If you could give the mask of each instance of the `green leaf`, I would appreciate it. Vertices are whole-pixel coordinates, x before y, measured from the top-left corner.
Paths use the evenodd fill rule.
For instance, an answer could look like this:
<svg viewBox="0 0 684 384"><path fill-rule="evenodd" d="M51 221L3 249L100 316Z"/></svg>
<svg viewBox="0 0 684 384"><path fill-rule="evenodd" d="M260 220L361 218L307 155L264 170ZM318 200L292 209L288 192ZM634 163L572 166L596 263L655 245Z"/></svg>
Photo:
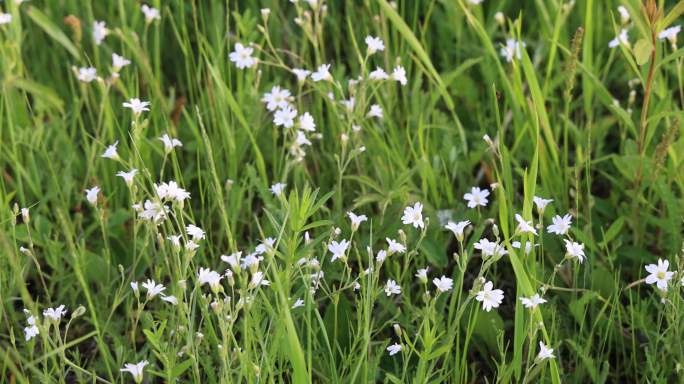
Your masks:
<svg viewBox="0 0 684 384"><path fill-rule="evenodd" d="M638 40L634 46L633 51L638 65L642 65L646 64L649 60L650 55L653 49L653 44L647 39L643 38Z"/></svg>
<svg viewBox="0 0 684 384"><path fill-rule="evenodd" d="M79 59L80 57L80 52L63 31L56 26L47 15L43 13L38 9L34 7L30 7L27 11L28 16L50 36L64 47L74 58Z"/></svg>

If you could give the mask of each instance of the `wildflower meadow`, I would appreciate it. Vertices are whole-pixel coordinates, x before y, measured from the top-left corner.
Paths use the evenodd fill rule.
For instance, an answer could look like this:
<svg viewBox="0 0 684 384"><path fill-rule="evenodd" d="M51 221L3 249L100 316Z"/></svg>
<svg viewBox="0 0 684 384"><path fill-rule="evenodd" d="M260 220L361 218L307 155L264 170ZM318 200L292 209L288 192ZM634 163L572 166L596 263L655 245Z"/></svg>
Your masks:
<svg viewBox="0 0 684 384"><path fill-rule="evenodd" d="M682 47L683 0L1 0L0 13L0 383L684 383L684 51Z"/></svg>

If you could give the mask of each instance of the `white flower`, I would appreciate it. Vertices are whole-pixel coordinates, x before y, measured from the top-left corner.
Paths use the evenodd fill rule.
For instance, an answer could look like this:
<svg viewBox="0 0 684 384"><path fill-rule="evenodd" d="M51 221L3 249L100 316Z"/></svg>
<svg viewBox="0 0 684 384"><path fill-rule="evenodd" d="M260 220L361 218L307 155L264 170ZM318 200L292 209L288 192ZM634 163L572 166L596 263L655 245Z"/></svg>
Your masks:
<svg viewBox="0 0 684 384"><path fill-rule="evenodd" d="M387 252L384 250L379 250L376 256L376 262L379 263L383 263L387 256Z"/></svg>
<svg viewBox="0 0 684 384"><path fill-rule="evenodd" d="M283 192L287 184L279 182L274 184L270 187L270 191L273 195L277 196L280 196Z"/></svg>
<svg viewBox="0 0 684 384"><path fill-rule="evenodd" d="M12 15L8 13L4 13L0 12L0 25L3 25L11 23L12 19Z"/></svg>
<svg viewBox="0 0 684 384"><path fill-rule="evenodd" d="M109 32L109 31L106 27L106 23L103 21L95 21L94 20L92 33L94 41L96 45L100 45L104 39L105 39Z"/></svg>
<svg viewBox="0 0 684 384"><path fill-rule="evenodd" d="M150 103L150 102L145 101L141 101L141 100L137 98L133 98L128 101L129 102L125 102L121 105L126 108L130 108L136 116L140 114L144 111L149 111L148 105L149 107Z"/></svg>
<svg viewBox="0 0 684 384"><path fill-rule="evenodd" d="M662 31L658 34L658 39L663 40L667 39L674 44L676 44L677 36L680 31L681 31L681 25L677 25L666 29Z"/></svg>
<svg viewBox="0 0 684 384"><path fill-rule="evenodd" d="M392 296L390 295L395 294L397 295L401 294L401 286L399 286L395 280L389 279L386 283L384 290L387 296Z"/></svg>
<svg viewBox="0 0 684 384"><path fill-rule="evenodd" d="M171 152L175 147L179 147L183 145L181 141L175 138L170 137L168 134L165 134L157 139L161 140L164 143L165 151L167 154Z"/></svg>
<svg viewBox="0 0 684 384"><path fill-rule="evenodd" d="M79 81L87 83L91 82L97 79L97 72L95 68L93 67L81 67L78 71L78 76L77 76Z"/></svg>
<svg viewBox="0 0 684 384"><path fill-rule="evenodd" d="M40 334L39 329L36 324L36 318L32 315L27 318L27 320L28 326L24 328L25 336L25 341L28 341ZM24 311L28 313L26 309Z"/></svg>
<svg viewBox="0 0 684 384"><path fill-rule="evenodd" d="M305 112L304 114L299 117L299 129L310 132L315 132L316 128L316 126L313 118L309 112Z"/></svg>
<svg viewBox="0 0 684 384"><path fill-rule="evenodd" d="M426 283L427 281L427 275L429 268L420 268L422 269L418 269L415 275L415 277L419 279L422 283Z"/></svg>
<svg viewBox="0 0 684 384"><path fill-rule="evenodd" d="M100 193L100 188L97 186L95 186L90 189L86 189L85 191L86 195L86 199L91 205L95 206L97 202L99 191Z"/></svg>
<svg viewBox="0 0 684 384"><path fill-rule="evenodd" d="M134 381L138 384L142 382L143 378L143 371L145 366L149 364L147 360L143 360L136 364L132 364L128 363L123 366L125 367L119 370L122 372L129 372L133 377Z"/></svg>
<svg viewBox="0 0 684 384"><path fill-rule="evenodd" d="M310 145L312 144L310 140L306 137L306 134L302 131L297 131L295 141L296 145L301 146L299 147L306 145Z"/></svg>
<svg viewBox="0 0 684 384"><path fill-rule="evenodd" d="M266 286L270 285L270 281L266 280L264 277L264 273L260 271L258 271L253 274L251 279L249 285L250 288L254 288L260 286Z"/></svg>
<svg viewBox="0 0 684 384"><path fill-rule="evenodd" d="M194 224L190 224L186 226L186 231L188 235L192 236L193 240L201 240L205 238L205 233L201 228L194 225Z"/></svg>
<svg viewBox="0 0 684 384"><path fill-rule="evenodd" d="M584 245L570 240L564 239L566 248L566 252L568 256L578 259L581 264L585 258L584 249Z"/></svg>
<svg viewBox="0 0 684 384"><path fill-rule="evenodd" d="M622 5L621 5L617 7L617 9L621 17L621 20L622 24L626 24L628 23L630 19L630 15L627 9Z"/></svg>
<svg viewBox="0 0 684 384"><path fill-rule="evenodd" d="M292 306L291 308L293 309L304 306L305 302L300 298L298 298Z"/></svg>
<svg viewBox="0 0 684 384"><path fill-rule="evenodd" d="M539 344L540 350L536 358L537 360L542 361L547 359L551 359L556 357L553 355L554 349L550 348L540 341Z"/></svg>
<svg viewBox="0 0 684 384"><path fill-rule="evenodd" d="M406 86L407 82L406 72L403 66L399 66L395 67L391 75L392 79L399 82L402 86Z"/></svg>
<svg viewBox="0 0 684 384"><path fill-rule="evenodd" d="M276 241L274 238L270 237L268 238L267 238L260 244L255 248L255 253L260 254L260 255L265 253L270 250L272 250L274 246Z"/></svg>
<svg viewBox="0 0 684 384"><path fill-rule="evenodd" d="M522 216L518 214L515 214L515 218L518 223L517 230L518 231L522 233L531 233L535 235L537 235L536 229L532 226L532 221L528 221L524 220Z"/></svg>
<svg viewBox="0 0 684 384"><path fill-rule="evenodd" d="M234 269L239 267L240 265L240 261L242 254L241 250L233 253L229 255L222 255L220 256L221 260L229 264Z"/></svg>
<svg viewBox="0 0 684 384"><path fill-rule="evenodd" d="M559 235L563 235L567 234L570 228L572 221L572 216L569 214L567 214L562 217L558 215L554 216L552 219L553 224L549 225L547 228L547 232Z"/></svg>
<svg viewBox="0 0 684 384"><path fill-rule="evenodd" d="M388 252L390 255L396 253L403 253L407 250L406 249L404 245L392 239L388 238L386 238L386 240L388 244Z"/></svg>
<svg viewBox="0 0 684 384"><path fill-rule="evenodd" d="M205 284L208 284L212 290L217 291L220 287L220 282L223 276L218 273L218 272L211 270L207 268L200 268L197 276L199 285L202 286Z"/></svg>
<svg viewBox="0 0 684 384"><path fill-rule="evenodd" d="M151 299L163 292L166 288L161 284L157 284L154 280L148 279L148 280L140 285L147 290L147 299Z"/></svg>
<svg viewBox="0 0 684 384"><path fill-rule="evenodd" d="M139 290L139 285L137 281L132 281L130 284L131 288L136 295L138 294Z"/></svg>
<svg viewBox="0 0 684 384"><path fill-rule="evenodd" d="M380 51L384 51L385 47L383 41L379 38L378 37L366 36L365 41L367 48L368 54L371 55L375 53Z"/></svg>
<svg viewBox="0 0 684 384"><path fill-rule="evenodd" d="M118 156L117 148L119 141L117 140L112 144L108 146L102 154L101 157L105 158L114 159L114 160L119 159L119 154Z"/></svg>
<svg viewBox="0 0 684 384"><path fill-rule="evenodd" d="M197 250L195 249L199 248L199 244L193 240L189 240L185 245L185 249L191 252Z"/></svg>
<svg viewBox="0 0 684 384"><path fill-rule="evenodd" d="M239 43L235 43L234 51L229 54L230 61L234 62L239 69L249 68L255 66L257 63L257 59L252 56L254 49L248 46L246 47Z"/></svg>
<svg viewBox="0 0 684 384"><path fill-rule="evenodd" d="M378 67L376 67L376 69L369 74L369 79L378 81L381 80L386 80L390 77L389 76L384 70Z"/></svg>
<svg viewBox="0 0 684 384"><path fill-rule="evenodd" d="M292 98L290 91L286 89L282 88L278 86L273 86L270 92L263 94L262 102L266 103L266 108L270 111L274 111L277 109L281 109L289 106L290 99Z"/></svg>
<svg viewBox="0 0 684 384"><path fill-rule="evenodd" d="M472 223L468 220L464 220L466 221L461 221L457 223L450 221L445 225L445 229L452 231L452 232L456 237L459 241L463 241L465 228L469 226Z"/></svg>
<svg viewBox="0 0 684 384"><path fill-rule="evenodd" d="M333 262L339 258L345 259L345 254L350 244L346 239L341 240L343 241L338 242L333 240L328 246L328 250L333 254L331 261Z"/></svg>
<svg viewBox="0 0 684 384"><path fill-rule="evenodd" d="M539 294L534 294L534 295L528 298L524 297L520 297L521 302L525 308L535 308L539 305L547 302L548 301L542 298L541 298Z"/></svg>
<svg viewBox="0 0 684 384"><path fill-rule="evenodd" d="M539 212L543 212L546 206L554 200L550 199L545 199L534 195L533 200L534 204L536 205L537 209Z"/></svg>
<svg viewBox="0 0 684 384"><path fill-rule="evenodd" d="M390 356L392 356L398 353L403 349L402 345L395 343L395 344L388 346L386 350L388 351Z"/></svg>
<svg viewBox="0 0 684 384"><path fill-rule="evenodd" d="M506 45L501 48L500 53L506 60L508 62L512 62L514 58L521 60L522 58L522 49L527 45L523 42L519 41L510 38L506 40Z"/></svg>
<svg viewBox="0 0 684 384"><path fill-rule="evenodd" d="M472 187L471 192L464 194L464 199L468 202L467 205L470 208L474 208L480 206L486 207L488 203L488 197L490 193L488 189L483 189L483 190L478 187Z"/></svg>
<svg viewBox="0 0 684 384"><path fill-rule="evenodd" d="M178 185L175 181L171 181L167 183L155 184L155 189L157 194L160 199L176 200L177 202L181 202L185 200L190 198L190 193L184 189L178 186Z"/></svg>
<svg viewBox="0 0 684 384"><path fill-rule="evenodd" d="M112 63L113 69L115 72L119 72L122 68L132 63L131 62L131 61L122 56L117 55L116 53L112 53Z"/></svg>
<svg viewBox="0 0 684 384"><path fill-rule="evenodd" d="M612 40L608 44L610 48L614 48L620 45L630 46L629 45L629 40L628 33L627 29L621 29L621 30L617 36Z"/></svg>
<svg viewBox="0 0 684 384"><path fill-rule="evenodd" d="M366 215L357 215L354 213L348 210L347 214L351 222L352 231L356 231L360 225L360 224L364 222L368 219Z"/></svg>
<svg viewBox="0 0 684 384"><path fill-rule="evenodd" d="M56 308L47 308L47 309L43 311L43 316L54 322L59 322L61 319L67 312L64 305L61 305Z"/></svg>
<svg viewBox="0 0 684 384"><path fill-rule="evenodd" d="M305 81L311 72L311 71L305 69L296 68L292 69L292 70L295 75L300 82Z"/></svg>
<svg viewBox="0 0 684 384"><path fill-rule="evenodd" d="M331 65L329 64L321 64L315 72L311 74L311 77L314 82L323 81L331 81L332 77L329 71Z"/></svg>
<svg viewBox="0 0 684 384"><path fill-rule="evenodd" d="M433 279L433 283L436 287L439 292L446 292L451 290L453 286L453 280L450 278L448 278L443 275L439 278L437 278Z"/></svg>
<svg viewBox="0 0 684 384"><path fill-rule="evenodd" d="M381 107L377 104L372 104L369 111L366 116L370 118L375 118L382 119L383 117L383 111Z"/></svg>
<svg viewBox="0 0 684 384"><path fill-rule="evenodd" d="M658 259L658 264L650 264L645 266L646 271L651 274L646 277L645 282L648 284L655 284L662 291L667 291L668 288L667 285L674 275L674 272L668 271L669 265L669 261L667 260Z"/></svg>
<svg viewBox="0 0 684 384"><path fill-rule="evenodd" d="M149 200L144 201L144 206L143 211L139 212L139 217L143 220L147 220L152 221L158 224L167 217L167 213L169 212L169 208L158 202L154 202Z"/></svg>
<svg viewBox="0 0 684 384"><path fill-rule="evenodd" d="M503 246L495 242L492 242L485 238L481 238L478 242L474 243L474 248L480 250L485 257L490 256L503 256L508 253Z"/></svg>
<svg viewBox="0 0 684 384"><path fill-rule="evenodd" d="M524 249L525 255L527 255L531 252L532 248L532 243L528 242L525 243L525 247ZM512 247L518 249L520 249L522 245L519 241L513 241L511 244ZM538 246L538 244L535 244L535 246Z"/></svg>
<svg viewBox="0 0 684 384"><path fill-rule="evenodd" d="M173 305L177 305L178 303L178 299L174 296L168 296L163 295L161 296L161 300L162 300L169 303Z"/></svg>
<svg viewBox="0 0 684 384"><path fill-rule="evenodd" d="M482 306L485 311L489 312L493 308L498 308L502 302L504 297L503 291L499 289L492 289L494 284L490 281L487 281L484 285L483 289L476 294L476 300L482 302Z"/></svg>
<svg viewBox="0 0 684 384"><path fill-rule="evenodd" d="M481 4L484 0L468 0L468 4L469 3L473 5L477 5Z"/></svg>
<svg viewBox="0 0 684 384"><path fill-rule="evenodd" d="M120 171L115 175L121 177L122 177L126 183L129 187L132 186L134 176L137 174L138 170L134 168L127 172Z"/></svg>
<svg viewBox="0 0 684 384"><path fill-rule="evenodd" d="M145 17L146 23L151 23L155 20L159 20L161 18L159 10L155 8L147 6L148 5L145 4L141 5L141 11L144 13Z"/></svg>
<svg viewBox="0 0 684 384"><path fill-rule="evenodd" d="M405 208L403 214L402 219L402 223L406 225L413 225L415 228L419 228L423 229L425 227L422 215L422 210L423 206L420 202L416 202L413 207L409 206Z"/></svg>
<svg viewBox="0 0 684 384"><path fill-rule="evenodd" d="M273 123L277 126L282 126L286 128L291 128L294 124L294 120L297 116L297 110L289 106L287 106L281 109L280 109L275 112L274 117Z"/></svg>

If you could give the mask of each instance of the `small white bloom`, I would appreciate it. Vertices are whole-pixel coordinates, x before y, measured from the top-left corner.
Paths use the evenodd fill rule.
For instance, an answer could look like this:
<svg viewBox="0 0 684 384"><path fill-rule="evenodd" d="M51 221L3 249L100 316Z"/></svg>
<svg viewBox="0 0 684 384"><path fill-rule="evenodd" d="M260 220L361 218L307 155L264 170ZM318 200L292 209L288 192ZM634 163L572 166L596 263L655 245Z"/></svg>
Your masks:
<svg viewBox="0 0 684 384"><path fill-rule="evenodd" d="M484 257L493 256L503 256L508 253L505 248L496 242L492 242L485 238L481 238L478 242L474 243L474 248L480 250Z"/></svg>
<svg viewBox="0 0 684 384"><path fill-rule="evenodd" d="M221 255L221 260L229 264L232 268L237 269L240 265L240 261L242 254L241 250L233 253L229 255Z"/></svg>
<svg viewBox="0 0 684 384"><path fill-rule="evenodd" d="M295 301L291 308L293 309L304 306L305 302L300 298Z"/></svg>
<svg viewBox="0 0 684 384"><path fill-rule="evenodd" d="M155 184L155 190L159 198L163 200L165 199L172 200L179 202L183 201L190 198L190 193L184 189L178 186L178 185L175 181L171 181L166 183Z"/></svg>
<svg viewBox="0 0 684 384"><path fill-rule="evenodd" d="M376 262L379 263L383 263L387 256L387 252L384 250L379 250L376 256Z"/></svg>
<svg viewBox="0 0 684 384"><path fill-rule="evenodd" d="M662 31L658 34L658 39L663 40L667 39L674 44L676 44L677 36L680 31L681 31L681 26L679 25L675 25L677 26L670 27Z"/></svg>
<svg viewBox="0 0 684 384"><path fill-rule="evenodd" d="M502 302L504 297L503 291L499 289L493 289L493 284L491 281L487 281L484 285L483 289L476 294L476 300L482 302L482 306L485 311L489 312L493 308L498 308Z"/></svg>
<svg viewBox="0 0 684 384"><path fill-rule="evenodd" d="M126 108L130 108L136 116L140 114L144 111L149 111L148 105L149 107L150 103L150 102L145 101L141 101L141 100L137 98L133 98L128 101L129 102L125 102L121 105Z"/></svg>
<svg viewBox="0 0 684 384"><path fill-rule="evenodd" d="M54 322L59 322L61 319L67 312L64 305L61 305L56 308L47 308L47 309L43 311L43 316L50 320Z"/></svg>
<svg viewBox="0 0 684 384"><path fill-rule="evenodd" d="M346 239L341 240L343 241L338 242L333 240L328 246L328 249L333 255L331 259L332 262L340 258L344 259L347 250L350 244Z"/></svg>
<svg viewBox="0 0 684 384"><path fill-rule="evenodd" d="M549 225L547 228L547 232L559 235L563 235L567 234L570 228L572 221L572 216L569 214L567 214L562 217L558 215L554 216L552 219L553 224Z"/></svg>
<svg viewBox="0 0 684 384"><path fill-rule="evenodd" d="M274 184L270 187L270 191L273 195L278 196L282 195L287 184L279 182Z"/></svg>
<svg viewBox="0 0 684 384"><path fill-rule="evenodd" d="M669 267L669 261L667 260L658 259L658 264L650 264L645 266L646 271L650 273L646 278L645 281L648 284L655 284L662 291L667 291L668 287L667 287L669 280L671 280L674 275L674 272L668 271Z"/></svg>
<svg viewBox="0 0 684 384"><path fill-rule="evenodd" d="M193 240L200 240L205 239L205 233L201 228L194 225L194 224L190 224L186 226L186 231L188 235L192 236Z"/></svg>
<svg viewBox="0 0 684 384"><path fill-rule="evenodd" d="M443 275L439 278L437 278L433 279L433 283L436 287L439 292L446 292L451 290L453 286L453 280L450 278L448 278Z"/></svg>
<svg viewBox="0 0 684 384"><path fill-rule="evenodd" d="M313 118L309 112L305 112L304 114L299 117L299 129L310 132L315 132L316 128L316 126Z"/></svg>
<svg viewBox="0 0 684 384"><path fill-rule="evenodd" d="M148 24L152 23L154 20L158 20L161 18L160 11L157 9L149 6L145 4L141 5L141 11L144 13L146 22Z"/></svg>
<svg viewBox="0 0 684 384"><path fill-rule="evenodd" d="M628 23L630 19L630 15L627 9L622 5L621 5L617 7L617 9L621 17L621 20L622 24L626 24Z"/></svg>
<svg viewBox="0 0 684 384"><path fill-rule="evenodd" d="M506 60L508 62L512 62L515 58L521 61L522 57L522 49L527 45L523 42L514 40L510 38L506 40L506 45L501 48L500 53Z"/></svg>
<svg viewBox="0 0 684 384"><path fill-rule="evenodd" d="M119 141L117 140L112 144L108 146L102 154L101 157L115 160L119 159L119 154L118 156L117 148Z"/></svg>
<svg viewBox="0 0 684 384"><path fill-rule="evenodd" d="M254 49L249 46L244 46L240 43L235 43L234 51L229 54L230 61L234 62L239 69L250 68L256 65L258 61L252 56Z"/></svg>
<svg viewBox="0 0 684 384"><path fill-rule="evenodd" d="M396 67L395 67L391 75L391 79L392 79L399 82L402 86L406 86L407 82L406 72L403 66L398 66Z"/></svg>
<svg viewBox="0 0 684 384"><path fill-rule="evenodd" d="M122 177L128 186L131 187L132 185L134 176L137 174L138 170L134 168L129 171L129 172L120 171L115 175L121 177Z"/></svg>
<svg viewBox="0 0 684 384"><path fill-rule="evenodd" d="M130 284L131 288L136 295L138 294L139 290L139 285L137 281L132 281Z"/></svg>
<svg viewBox="0 0 684 384"><path fill-rule="evenodd" d="M24 328L25 336L25 341L29 341L33 338L40 334L39 329L36 324L36 318L32 315L27 318L27 320L28 326ZM24 311L28 313L26 309Z"/></svg>
<svg viewBox="0 0 684 384"><path fill-rule="evenodd" d="M524 297L520 297L521 302L525 308L535 308L539 305L547 302L548 301L544 299L538 294L534 294L534 295L528 298Z"/></svg>
<svg viewBox="0 0 684 384"><path fill-rule="evenodd" d="M253 274L249 284L250 289L251 288L255 288L261 286L266 286L270 285L270 281L265 279L264 277L264 273L260 271L258 271Z"/></svg>
<svg viewBox="0 0 684 384"><path fill-rule="evenodd" d="M179 147L183 145L181 141L175 138L170 137L168 134L165 134L157 139L161 140L164 143L165 151L167 154L171 152L175 147Z"/></svg>
<svg viewBox="0 0 684 384"><path fill-rule="evenodd" d="M395 344L388 346L386 350L388 351L390 356L392 356L398 353L403 349L402 345L395 343Z"/></svg>
<svg viewBox="0 0 684 384"><path fill-rule="evenodd" d="M206 268L200 268L197 277L199 285L202 286L205 284L208 284L212 290L217 291L220 287L220 282L223 276L217 272Z"/></svg>
<svg viewBox="0 0 684 384"><path fill-rule="evenodd" d="M174 296L168 296L163 295L161 296L161 300L162 300L169 303L173 305L177 305L178 303L178 299Z"/></svg>
<svg viewBox="0 0 684 384"><path fill-rule="evenodd" d="M79 81L87 83L97 80L97 70L93 67L81 67L78 71L78 76L77 76Z"/></svg>
<svg viewBox="0 0 684 384"><path fill-rule="evenodd" d="M277 126L282 126L286 128L291 128L294 124L294 120L297 116L297 110L289 106L287 106L281 109L280 109L275 112L274 117L273 123Z"/></svg>
<svg viewBox="0 0 684 384"><path fill-rule="evenodd" d="M584 245L570 240L564 239L566 248L566 252L568 256L578 259L580 263L583 263L585 257L584 250Z"/></svg>
<svg viewBox="0 0 684 384"><path fill-rule="evenodd" d="M383 117L383 111L379 104L372 104L369 111L366 116L370 118L375 118L382 119Z"/></svg>
<svg viewBox="0 0 684 384"><path fill-rule="evenodd" d="M539 212L543 212L548 204L554 201L551 199L545 199L534 195L533 200L534 204L536 205L537 209Z"/></svg>
<svg viewBox="0 0 684 384"><path fill-rule="evenodd" d="M401 286L397 284L396 280L389 279L386 283L384 290L387 296L392 296L390 295L395 294L397 295L401 294Z"/></svg>
<svg viewBox="0 0 684 384"><path fill-rule="evenodd" d="M106 27L106 23L103 21L95 21L94 20L92 33L94 41L96 45L100 45L104 39L105 39L109 32L109 31Z"/></svg>
<svg viewBox="0 0 684 384"><path fill-rule="evenodd" d="M184 246L186 250L191 252L194 251L199 248L200 245L196 242L193 240L189 240L191 241L186 242L185 246Z"/></svg>
<svg viewBox="0 0 684 384"><path fill-rule="evenodd" d="M3 25L11 23L12 19L12 15L8 13L4 13L0 12L0 25Z"/></svg>
<svg viewBox="0 0 684 384"><path fill-rule="evenodd" d="M305 69L295 68L291 70L293 71L293 72L296 76L298 81L300 82L305 81L311 72L311 71Z"/></svg>
<svg viewBox="0 0 684 384"><path fill-rule="evenodd" d="M415 228L419 228L423 229L425 227L422 215L422 210L423 206L420 202L416 202L413 207L409 206L405 208L403 214L402 219L402 223L406 225L413 225Z"/></svg>
<svg viewBox="0 0 684 384"><path fill-rule="evenodd" d="M282 109L288 107L292 98L290 91L286 89L282 88L278 86L273 86L270 92L265 93L262 99L262 102L266 103L266 108L270 111L274 111L278 109Z"/></svg>
<svg viewBox="0 0 684 384"><path fill-rule="evenodd" d="M377 66L375 70L371 72L370 71L369 78L371 80L379 81L382 80L386 80L390 77L389 76L384 70L378 67Z"/></svg>
<svg viewBox="0 0 684 384"><path fill-rule="evenodd" d="M112 53L112 63L113 69L115 72L119 72L122 68L132 63L131 62L131 61L126 58L115 53Z"/></svg>
<svg viewBox="0 0 684 384"><path fill-rule="evenodd" d="M147 360L143 360L135 364L126 363L123 368L119 370L122 372L129 372L133 377L134 381L138 384L142 382L143 378L143 371L145 366L149 364Z"/></svg>
<svg viewBox="0 0 684 384"><path fill-rule="evenodd" d="M348 210L347 214L351 222L352 231L356 231L359 227L361 223L365 222L368 219L366 215L357 215L354 213Z"/></svg>
<svg viewBox="0 0 684 384"><path fill-rule="evenodd" d="M331 65L329 64L321 64L315 72L311 74L311 77L314 82L323 81L331 81L332 77L329 71Z"/></svg>
<svg viewBox="0 0 684 384"><path fill-rule="evenodd" d="M481 4L484 0L468 0L468 4L469 3L473 5L477 5Z"/></svg>
<svg viewBox="0 0 684 384"><path fill-rule="evenodd" d="M386 238L386 240L388 244L388 252L390 255L396 253L403 253L406 251L406 247L402 244L392 239L388 238Z"/></svg>
<svg viewBox="0 0 684 384"><path fill-rule="evenodd" d="M464 199L468 202L467 205L470 208L475 208L481 206L486 207L488 203L488 197L490 193L488 189L481 189L478 187L472 187L471 192L464 194Z"/></svg>
<svg viewBox="0 0 684 384"><path fill-rule="evenodd" d="M420 268L422 269L418 269L415 275L415 277L419 279L422 283L426 283L427 281L427 275L429 268Z"/></svg>
<svg viewBox="0 0 684 384"><path fill-rule="evenodd" d="M154 280L148 279L148 280L140 285L147 290L147 299L151 299L163 292L166 288L161 284L157 284Z"/></svg>
<svg viewBox="0 0 684 384"><path fill-rule="evenodd" d="M101 189L97 186L95 186L90 189L86 189L85 191L86 195L86 199L91 205L95 206L97 203L98 195Z"/></svg>
<svg viewBox="0 0 684 384"><path fill-rule="evenodd" d="M522 233L531 233L535 235L537 235L536 229L532 226L532 221L528 221L524 220L522 216L518 214L515 214L515 218L518 223L517 230L518 231Z"/></svg>
<svg viewBox="0 0 684 384"><path fill-rule="evenodd" d="M371 55L375 53L380 51L384 51L385 47L383 42L380 38L376 37L368 36L365 38L365 42L367 46L367 50L369 55Z"/></svg>
<svg viewBox="0 0 684 384"><path fill-rule="evenodd" d="M169 211L168 207L160 203L151 201L149 199L145 201L142 211L139 212L139 216L142 220L146 220L155 222L156 224L160 224L162 220L166 218Z"/></svg>
<svg viewBox="0 0 684 384"><path fill-rule="evenodd" d="M537 360L542 361L547 359L551 359L555 358L554 353L553 355L554 349L550 348L540 341L539 344L540 350L536 358Z"/></svg>
<svg viewBox="0 0 684 384"><path fill-rule="evenodd" d="M463 241L464 237L464 232L465 228L469 226L472 223L468 220L464 220L466 221L461 221L457 223L450 221L445 226L446 229L451 231L456 237L459 241Z"/></svg>
<svg viewBox="0 0 684 384"><path fill-rule="evenodd" d="M629 40L628 33L627 29L622 29L619 33L614 39L610 41L608 45L610 48L614 48L620 45L630 46L629 45Z"/></svg>

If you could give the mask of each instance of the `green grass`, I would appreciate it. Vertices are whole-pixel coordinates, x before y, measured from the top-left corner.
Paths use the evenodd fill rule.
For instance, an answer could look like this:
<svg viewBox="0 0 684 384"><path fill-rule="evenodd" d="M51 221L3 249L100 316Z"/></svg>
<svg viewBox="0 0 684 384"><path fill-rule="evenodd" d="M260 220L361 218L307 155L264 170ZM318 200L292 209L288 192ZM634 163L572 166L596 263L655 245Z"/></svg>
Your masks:
<svg viewBox="0 0 684 384"><path fill-rule="evenodd" d="M684 382L684 304L681 272L674 273L666 292L646 283L646 265L669 259L670 271L684 271L683 50L656 34L683 21L684 1L487 1L475 6L466 1L325 1L326 9L287 1L149 0L162 17L147 24L139 1L32 0L21 5L5 0L0 6L13 20L0 26L0 381L10 383L131 382L123 364L147 360L143 382L322 382L329 383L546 382ZM314 117L317 132L304 134L312 145L294 146L298 127L277 127L262 97L276 85L292 91L291 106ZM188 201L170 203L166 219L155 223L142 219L132 204L158 200L154 184L175 181L192 195ZM222 274L231 266L220 257L241 251L243 259L268 237L273 239L256 265L224 275L218 286L200 285L198 271L205 267ZM228 57L238 43L252 43L258 66L240 70ZM486 279L505 294L500 306L487 312L476 298ZM177 306L130 287L149 278L164 285ZM291 68L315 69L329 63L332 81L298 81ZM470 210L462 196L475 186L491 189L488 206ZM402 224L404 208L422 202L425 229ZM407 82L366 80L377 67L390 74L397 65L406 69ZM546 232L553 216L572 214L572 227L565 237ZM486 256L475 245L482 237L499 243L509 254ZM189 223L207 232L195 251L186 250ZM526 43L510 63L499 52L509 38ZM471 220L462 242L444 227L447 221ZM149 111L136 115L121 105L133 97L150 102ZM585 262L567 256L564 238L584 245ZM105 21L110 33L99 46L93 42L93 21ZM42 311L64 304L68 312L57 324L49 321ZM387 237L407 247L377 263L377 253L388 249ZM540 235L519 232L515 213L534 223ZM102 80L79 82L78 68L93 66ZM131 60L112 81L112 52ZM327 247L345 238L352 244L337 261ZM382 38L385 50L369 56L366 35ZM453 279L453 289L439 293L431 281L443 275ZM538 293L549 302L527 309L519 299ZM627 27L630 43L611 49L607 43ZM554 359L538 360L539 341L554 349ZM159 136L177 137L183 145L167 152ZM33 314L39 334L27 342L24 329ZM369 217L357 230L351 226L348 211ZM102 158L101 153L117 140L119 159ZM115 173L138 168L131 187ZM95 205L86 201L85 188L102 188ZM540 213L532 200L535 195L554 200ZM388 296L384 290L389 279L401 286L401 294ZM366 116L373 103L383 108L383 119ZM513 245L517 242L535 242L529 255ZM278 182L286 183L283 194L274 196L268 189ZM628 25L622 25L619 4L632 15ZM419 268L428 268L426 282L415 276ZM401 351L390 357L387 346L401 344ZM257 270L271 283L259 287ZM180 248L166 238L180 234ZM354 96L353 109L341 103Z"/></svg>

